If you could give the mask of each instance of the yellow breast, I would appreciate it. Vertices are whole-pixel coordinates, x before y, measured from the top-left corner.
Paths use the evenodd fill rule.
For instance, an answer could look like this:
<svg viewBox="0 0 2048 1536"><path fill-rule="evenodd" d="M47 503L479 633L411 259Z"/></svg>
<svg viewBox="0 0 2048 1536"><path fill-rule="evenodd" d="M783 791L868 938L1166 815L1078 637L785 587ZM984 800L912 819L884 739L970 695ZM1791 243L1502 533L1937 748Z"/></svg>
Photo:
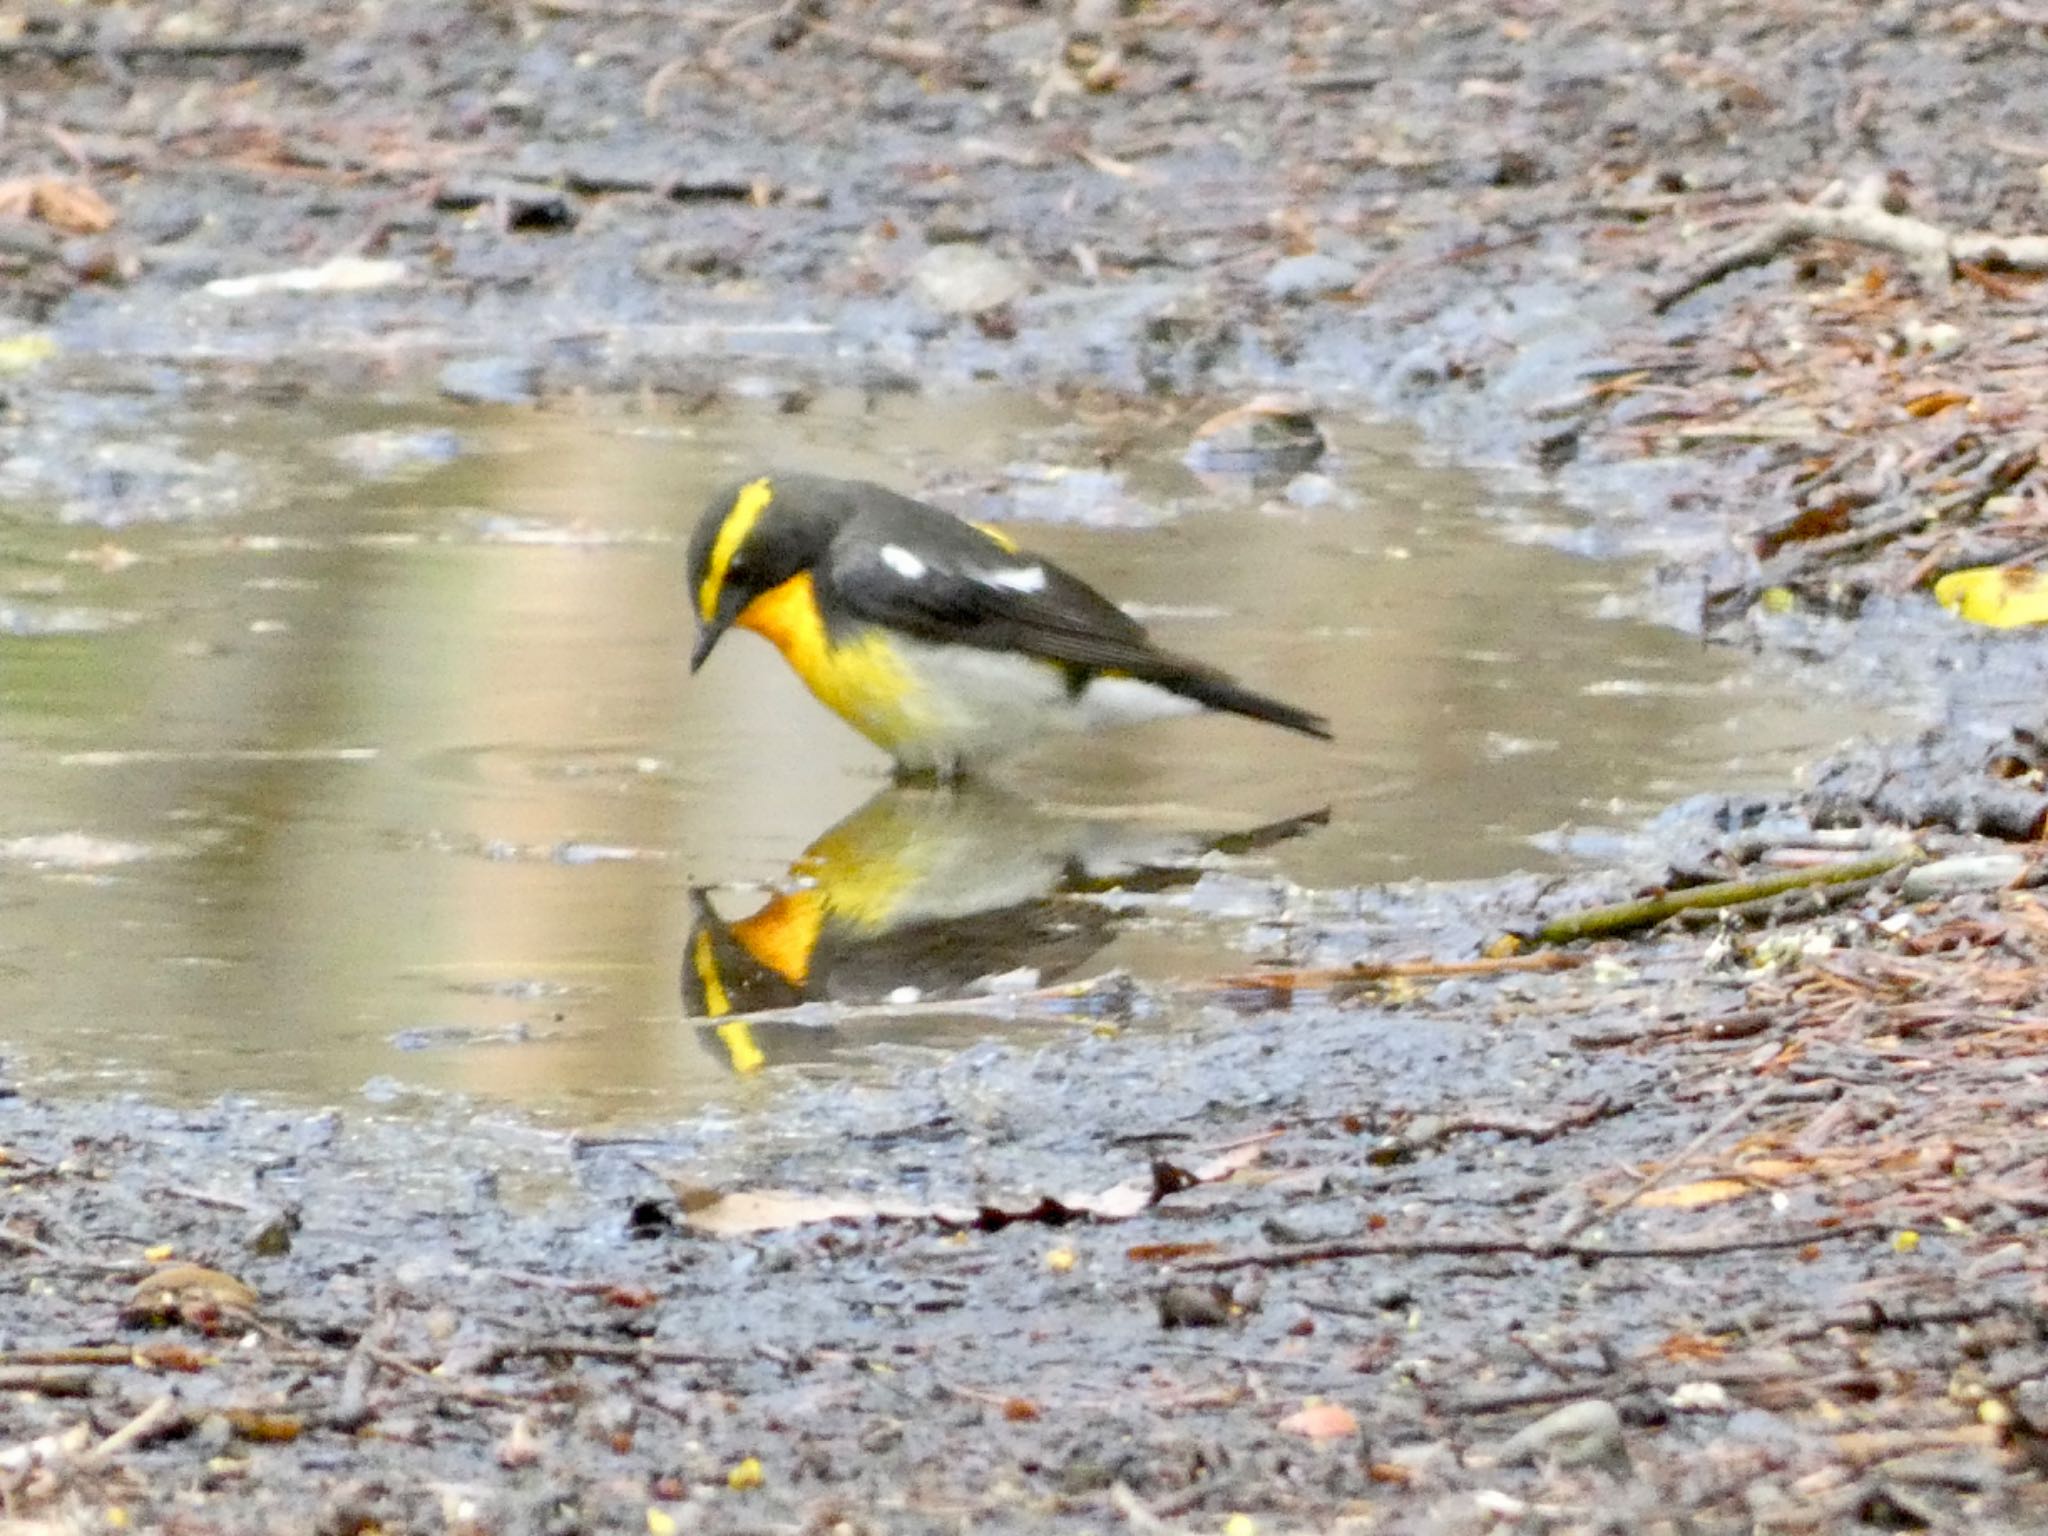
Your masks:
<svg viewBox="0 0 2048 1536"><path fill-rule="evenodd" d="M806 571L756 596L734 622L770 640L818 699L878 745L892 752L915 736L920 724L915 705L918 687L883 635L873 632L836 645L828 634L816 602L812 575Z"/></svg>

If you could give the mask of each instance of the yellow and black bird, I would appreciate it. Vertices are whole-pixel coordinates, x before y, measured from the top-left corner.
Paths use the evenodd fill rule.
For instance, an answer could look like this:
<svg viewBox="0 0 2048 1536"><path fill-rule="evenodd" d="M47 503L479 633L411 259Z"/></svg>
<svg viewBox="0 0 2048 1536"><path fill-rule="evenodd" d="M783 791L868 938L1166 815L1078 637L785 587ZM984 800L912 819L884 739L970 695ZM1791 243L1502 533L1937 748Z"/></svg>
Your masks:
<svg viewBox="0 0 2048 1536"><path fill-rule="evenodd" d="M1324 719L1246 688L1218 669L1155 647L1142 625L1084 582L993 532L871 483L778 473L731 486L713 499L693 536L689 564L700 634L690 664L699 669L726 631L736 624L768 638L820 701L894 757L901 772L951 779L987 759L1057 732L1094 729L1210 710L1239 714L1327 740Z"/></svg>

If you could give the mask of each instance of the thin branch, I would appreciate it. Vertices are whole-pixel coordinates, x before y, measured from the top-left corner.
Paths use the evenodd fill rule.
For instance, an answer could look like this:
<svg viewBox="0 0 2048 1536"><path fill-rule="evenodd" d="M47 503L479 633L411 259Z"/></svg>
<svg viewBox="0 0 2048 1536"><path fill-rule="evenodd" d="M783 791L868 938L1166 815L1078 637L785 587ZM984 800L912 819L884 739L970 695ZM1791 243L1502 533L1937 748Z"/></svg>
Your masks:
<svg viewBox="0 0 2048 1536"><path fill-rule="evenodd" d="M1922 283L1936 292L1947 287L1958 265L1966 263L1994 270L2048 273L2048 234L2009 236L1986 231L1956 231L1885 207L1885 178L1872 176L1845 197L1835 188L1809 204L1795 206L1718 254L1690 275L1653 295L1652 310L1661 315L1695 293L1739 271L1766 264L1811 239L1835 239L1901 254Z"/></svg>
<svg viewBox="0 0 2048 1536"><path fill-rule="evenodd" d="M1215 1273L1247 1269L1279 1269L1326 1261L1359 1258L1523 1256L1539 1259L1620 1260L1678 1260L1795 1248L1873 1235L1885 1230L1880 1222L1864 1222L1752 1237L1689 1242L1603 1245L1596 1243L1449 1235L1409 1239L1371 1238L1274 1249L1219 1258L1182 1260L1173 1267L1178 1271Z"/></svg>

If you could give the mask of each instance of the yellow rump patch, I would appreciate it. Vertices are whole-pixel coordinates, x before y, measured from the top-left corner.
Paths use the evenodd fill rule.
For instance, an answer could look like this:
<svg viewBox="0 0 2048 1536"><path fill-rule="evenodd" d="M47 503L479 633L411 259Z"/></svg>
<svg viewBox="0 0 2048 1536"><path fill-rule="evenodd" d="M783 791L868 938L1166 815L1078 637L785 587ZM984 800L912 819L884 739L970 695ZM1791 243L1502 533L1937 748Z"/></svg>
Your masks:
<svg viewBox="0 0 2048 1536"><path fill-rule="evenodd" d="M986 536L1007 554L1016 555L1020 548L1015 540L995 526L983 523L972 523L971 526Z"/></svg>
<svg viewBox="0 0 2048 1536"><path fill-rule="evenodd" d="M773 499L773 487L770 479L763 477L742 486L721 524L713 545L707 570L697 594L700 618L708 625L716 615L719 600L732 561Z"/></svg>

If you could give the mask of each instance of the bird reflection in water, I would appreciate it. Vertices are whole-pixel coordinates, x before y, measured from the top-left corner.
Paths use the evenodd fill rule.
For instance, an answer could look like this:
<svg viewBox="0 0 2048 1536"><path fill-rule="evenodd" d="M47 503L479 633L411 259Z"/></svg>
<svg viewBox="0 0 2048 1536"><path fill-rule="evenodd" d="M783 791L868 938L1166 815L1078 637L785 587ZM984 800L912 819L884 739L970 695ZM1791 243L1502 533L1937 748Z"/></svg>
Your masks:
<svg viewBox="0 0 2048 1536"><path fill-rule="evenodd" d="M885 789L815 840L791 866L789 884L751 914L733 921L721 915L703 888L692 891L695 916L680 970L684 1013L713 1030L733 1068L745 1074L770 1062L814 1056L826 1041L814 1024L750 1017L817 1001L851 1005L944 1001L987 994L998 976L1041 987L1064 980L1109 943L1122 919L1117 906L1087 898L1104 892L1157 893L1194 884L1207 853L1250 854L1327 823L1327 809L1226 835L1179 833L1141 822L1084 817L1033 804L1007 792L971 782L947 788L900 786Z"/></svg>

